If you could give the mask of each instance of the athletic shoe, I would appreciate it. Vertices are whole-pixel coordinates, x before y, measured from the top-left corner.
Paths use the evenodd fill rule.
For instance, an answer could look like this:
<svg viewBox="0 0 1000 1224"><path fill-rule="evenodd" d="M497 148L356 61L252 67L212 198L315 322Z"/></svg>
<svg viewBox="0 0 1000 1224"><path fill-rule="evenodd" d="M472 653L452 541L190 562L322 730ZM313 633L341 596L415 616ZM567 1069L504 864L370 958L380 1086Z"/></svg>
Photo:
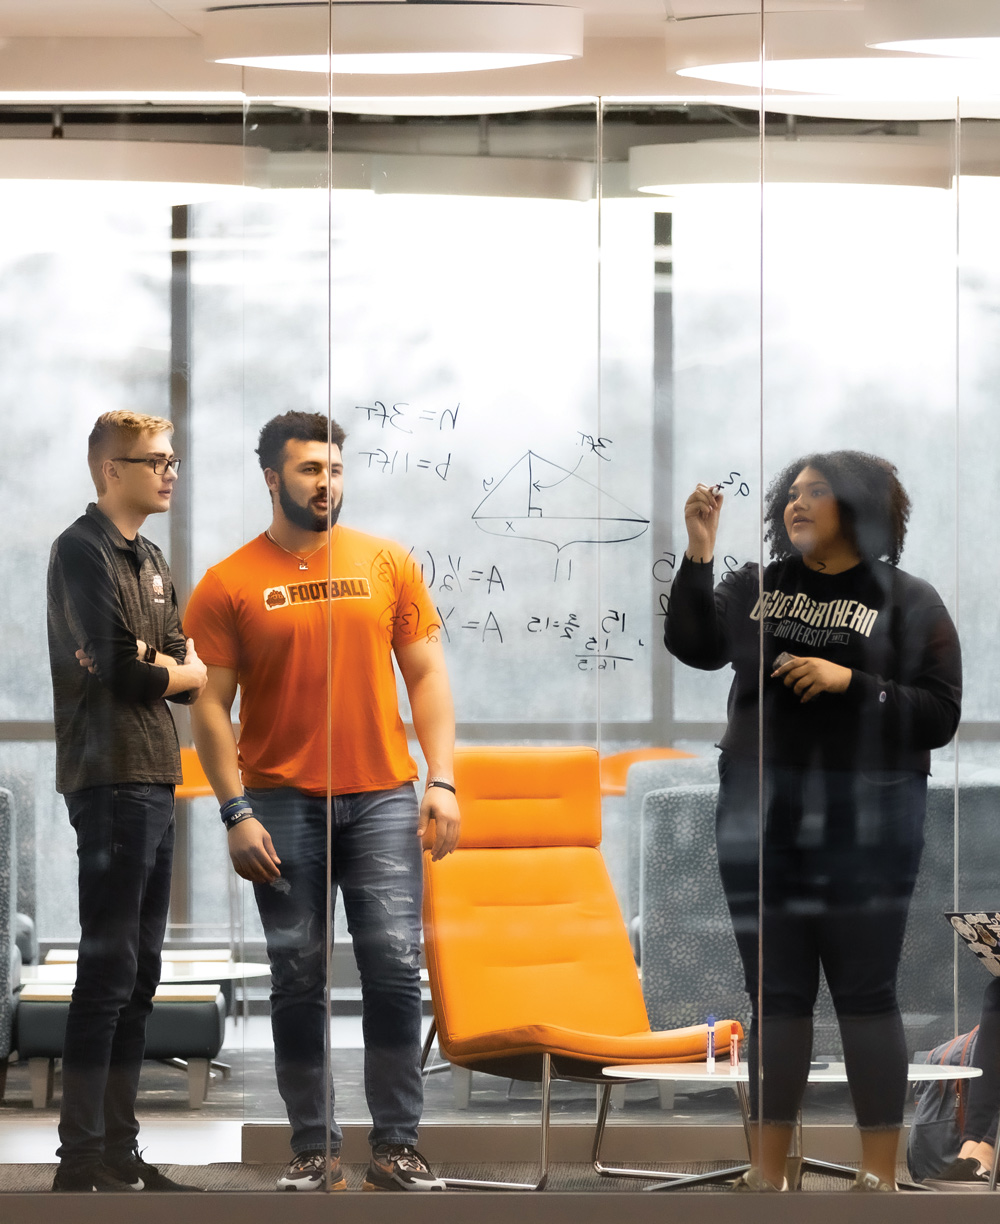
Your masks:
<svg viewBox="0 0 1000 1224"><path fill-rule="evenodd" d="M325 1151L313 1150L301 1153L294 1157L276 1184L276 1190L301 1191L321 1190L325 1188L327 1164ZM330 1157L330 1189L335 1190L346 1190L346 1181L342 1170L340 1154Z"/></svg>
<svg viewBox="0 0 1000 1224"><path fill-rule="evenodd" d="M985 1190L989 1187L990 1173L976 1158L967 1157L956 1159L933 1178L925 1179L923 1185L940 1186L942 1189L964 1191Z"/></svg>
<svg viewBox="0 0 1000 1224"><path fill-rule="evenodd" d="M105 1158L105 1166L117 1177L128 1184L134 1190L166 1192L204 1192L204 1187L184 1184L174 1181L161 1172L158 1168L145 1162L138 1150L134 1150L121 1159Z"/></svg>
<svg viewBox="0 0 1000 1224"><path fill-rule="evenodd" d="M372 1150L372 1155L363 1186L363 1190L416 1191L434 1191L446 1189L445 1181L434 1175L424 1157L410 1145L376 1145Z"/></svg>
<svg viewBox="0 0 1000 1224"><path fill-rule="evenodd" d="M776 1192L788 1190L788 1181L784 1178L781 1187L762 1177L758 1170L750 1169L729 1185L729 1189L735 1192Z"/></svg>
<svg viewBox="0 0 1000 1224"><path fill-rule="evenodd" d="M75 1192L99 1191L104 1192L131 1192L138 1188L119 1177L99 1161L80 1164L60 1164L55 1173L52 1186L52 1191Z"/></svg>
<svg viewBox="0 0 1000 1224"><path fill-rule="evenodd" d="M897 1188L896 1182L889 1182L879 1179L875 1174L859 1169L854 1183L849 1189L856 1192L895 1192Z"/></svg>

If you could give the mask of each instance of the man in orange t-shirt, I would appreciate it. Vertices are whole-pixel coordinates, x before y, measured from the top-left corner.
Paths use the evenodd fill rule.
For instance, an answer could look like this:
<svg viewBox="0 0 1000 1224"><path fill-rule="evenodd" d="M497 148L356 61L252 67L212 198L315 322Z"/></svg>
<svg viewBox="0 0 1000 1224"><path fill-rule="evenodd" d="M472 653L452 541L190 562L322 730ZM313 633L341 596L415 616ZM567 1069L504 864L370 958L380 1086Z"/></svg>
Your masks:
<svg viewBox="0 0 1000 1224"><path fill-rule="evenodd" d="M373 1121L366 1189L443 1190L415 1145L421 1112L419 947L422 878L421 839L430 821L435 821L434 858L451 853L458 839L459 815L453 776L454 715L436 611L418 569L400 546L341 526L344 430L321 414L288 412L263 426L257 452L274 508L269 529L207 572L193 593L184 618L208 669L208 683L192 723L199 756L219 801L235 870L254 885L272 972L271 1012L277 1082L292 1126L292 1161L277 1183L280 1190L344 1189L340 1160L341 1130L334 1120L327 1126L326 1037L326 890L341 888L362 984L366 1096ZM429 769L426 790L419 805L413 785L417 772L399 713L393 657L407 687L414 728ZM241 695L238 744L230 719L238 686Z"/></svg>

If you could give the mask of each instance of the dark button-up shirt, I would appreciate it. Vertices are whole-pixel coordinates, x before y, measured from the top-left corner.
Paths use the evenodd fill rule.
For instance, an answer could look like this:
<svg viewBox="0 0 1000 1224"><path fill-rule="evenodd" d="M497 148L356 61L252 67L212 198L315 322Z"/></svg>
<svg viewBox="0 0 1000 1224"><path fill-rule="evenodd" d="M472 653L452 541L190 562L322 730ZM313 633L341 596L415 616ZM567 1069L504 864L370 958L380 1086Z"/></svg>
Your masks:
<svg viewBox="0 0 1000 1224"><path fill-rule="evenodd" d="M169 570L160 549L140 535L129 541L94 503L81 517L56 539L51 551L47 587L47 617L57 753L56 786L60 793L122 782L175 783L181 780L178 740L172 717L163 697L169 681L168 669L137 660L137 639L182 662L185 651L185 641ZM81 667L74 654L81 648L95 661L96 675ZM170 699L185 702L190 695L178 694Z"/></svg>

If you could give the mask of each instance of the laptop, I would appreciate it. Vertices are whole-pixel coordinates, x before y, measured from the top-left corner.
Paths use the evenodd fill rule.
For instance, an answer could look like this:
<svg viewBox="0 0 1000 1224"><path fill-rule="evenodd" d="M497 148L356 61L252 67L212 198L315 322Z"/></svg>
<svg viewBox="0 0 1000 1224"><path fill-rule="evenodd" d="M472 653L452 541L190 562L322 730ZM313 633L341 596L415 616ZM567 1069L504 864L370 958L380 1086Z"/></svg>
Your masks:
<svg viewBox="0 0 1000 1224"><path fill-rule="evenodd" d="M944 915L955 930L992 975L1000 977L1000 911L978 911L976 912L949 912Z"/></svg>

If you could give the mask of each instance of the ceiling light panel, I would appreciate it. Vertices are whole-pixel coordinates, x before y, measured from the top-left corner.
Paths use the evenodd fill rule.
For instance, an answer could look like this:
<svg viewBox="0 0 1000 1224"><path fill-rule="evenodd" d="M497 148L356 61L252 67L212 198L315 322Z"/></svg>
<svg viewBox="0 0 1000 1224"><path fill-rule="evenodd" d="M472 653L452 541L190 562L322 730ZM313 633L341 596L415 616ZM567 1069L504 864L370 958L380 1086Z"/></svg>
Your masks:
<svg viewBox="0 0 1000 1224"><path fill-rule="evenodd" d="M583 12L572 7L529 3L457 2L412 4L393 0L347 3L303 3L223 6L206 11L202 35L206 57L221 63L288 70L380 75L455 72L512 67L577 58L583 54Z"/></svg>
<svg viewBox="0 0 1000 1224"><path fill-rule="evenodd" d="M866 42L873 47L926 54L965 57L997 61L1000 57L1000 6L995 0L898 0L869 0L865 12Z"/></svg>
<svg viewBox="0 0 1000 1224"><path fill-rule="evenodd" d="M819 137L789 141L781 138L766 139L763 152L763 179L765 183L815 183L901 185L947 188L952 184L953 164L947 142L920 139ZM756 137L632 147L629 157L629 179L632 189L645 193L671 195L681 189L718 184L753 184L761 181L761 147Z"/></svg>
<svg viewBox="0 0 1000 1224"><path fill-rule="evenodd" d="M866 45L865 14L853 9L821 12L769 13L764 18L764 59L760 56L760 17L746 16L710 18L674 24L668 39L668 67L683 77L714 81L747 89L792 92L804 95L859 99L876 106L881 101L893 106L906 102L917 105L997 96L1000 91L995 65L941 57L918 56L898 51L872 49Z"/></svg>
<svg viewBox="0 0 1000 1224"><path fill-rule="evenodd" d="M152 141L110 141L95 139L29 139L0 139L0 179L5 180L108 184L165 195L177 203L208 199L237 190L261 178L267 163L264 151L229 145Z"/></svg>

